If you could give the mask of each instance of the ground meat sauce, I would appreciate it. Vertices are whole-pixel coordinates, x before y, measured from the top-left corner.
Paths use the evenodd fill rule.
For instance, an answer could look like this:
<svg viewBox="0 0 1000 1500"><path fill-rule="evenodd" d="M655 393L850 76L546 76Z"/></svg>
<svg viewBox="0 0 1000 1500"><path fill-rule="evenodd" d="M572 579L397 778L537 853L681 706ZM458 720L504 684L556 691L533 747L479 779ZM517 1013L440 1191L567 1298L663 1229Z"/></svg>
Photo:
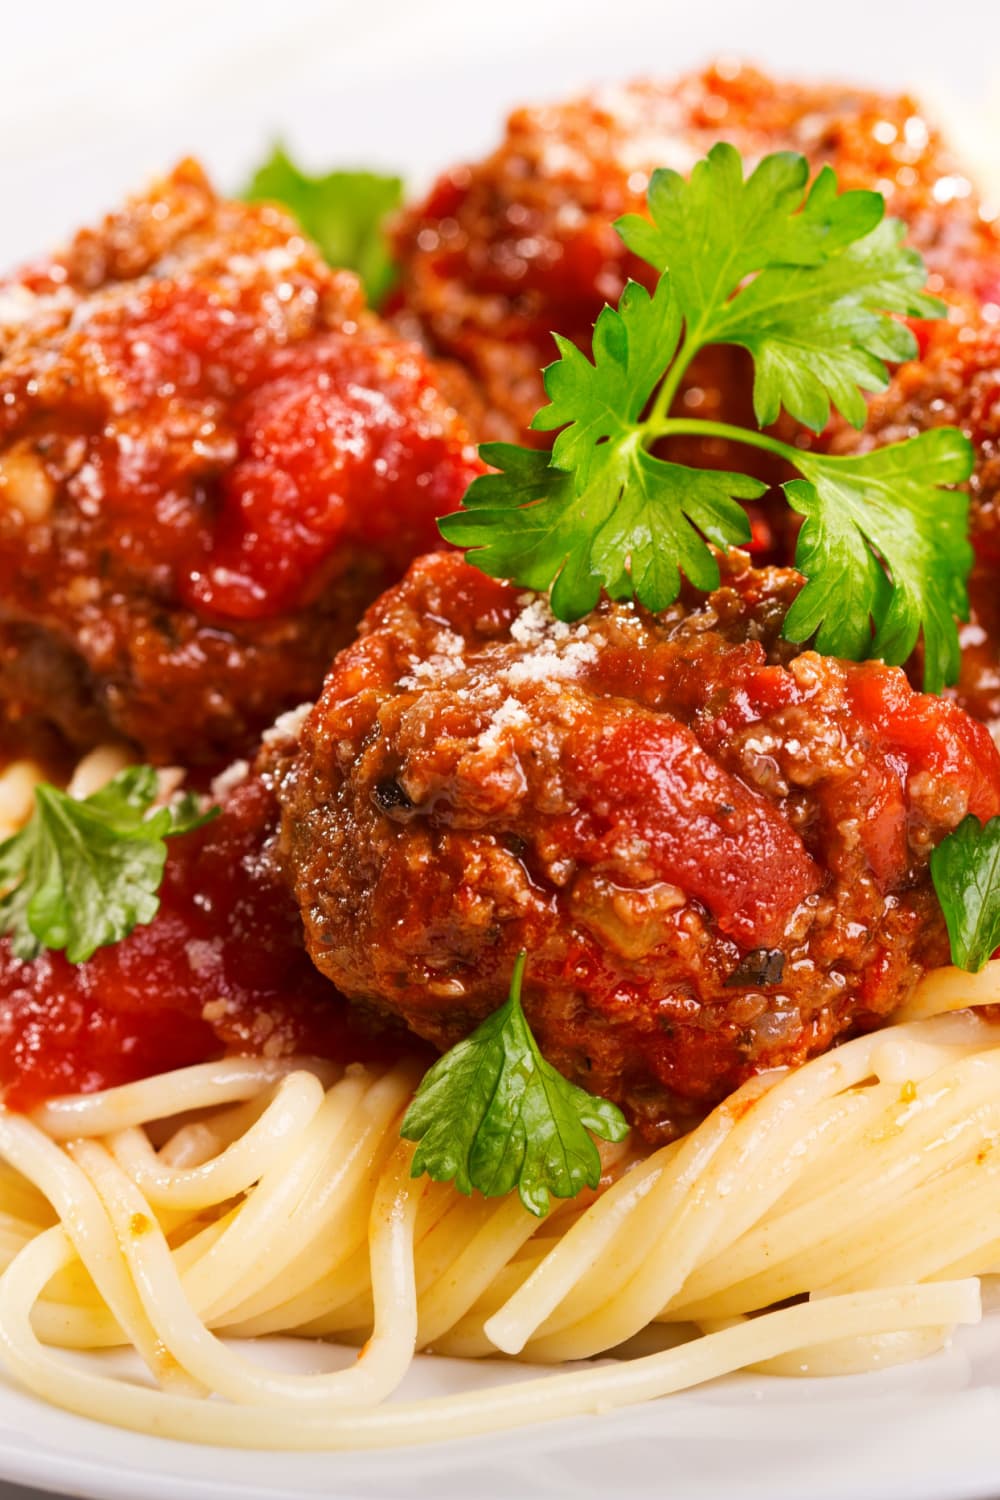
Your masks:
<svg viewBox="0 0 1000 1500"><path fill-rule="evenodd" d="M935 328L922 360L899 367L887 391L872 400L865 430L859 433L839 422L823 437L823 446L845 454L905 440L933 426L956 425L966 433L975 448L975 467L968 489L970 500L970 532L976 555L970 582L971 619L961 627L962 654L961 677L953 697L1000 738L1000 326L987 307L981 317L960 327L943 324Z"/></svg>
<svg viewBox="0 0 1000 1500"><path fill-rule="evenodd" d="M454 399L466 386L366 312L355 277L330 271L287 215L275 206L220 202L195 164L188 163L59 255L0 286L0 696L7 722L51 721L80 749L113 735L134 742L147 760L219 763L248 748L281 710L316 693L334 651L349 638L367 604L436 538L435 516L454 509L480 464Z"/></svg>
<svg viewBox="0 0 1000 1500"><path fill-rule="evenodd" d="M30 963L14 959L7 939L0 940L0 1083L6 1104L23 1110L60 1093L96 1090L232 1053L277 1057L297 1053L345 1061L390 1055L398 1049L386 1031L357 1007L348 1007L311 964L303 951L298 914L267 853L277 809L264 781L250 775L227 796L223 815L204 829L171 841L158 917L117 945L99 950L88 962L72 966L61 954L46 952Z"/></svg>
<svg viewBox="0 0 1000 1500"><path fill-rule="evenodd" d="M618 1101L651 1140L675 1134L757 1069L803 1061L852 1027L874 1024L900 1002L926 966L948 961L948 942L927 869L928 851L970 811L985 819L1000 811L1000 760L987 732L950 703L914 692L899 669L839 662L779 641L780 623L802 580L789 571L752 569L736 554L719 591L652 616L640 608L606 602L577 626L555 622L543 598L489 579L451 554L423 558L369 613L358 642L341 654L279 777L282 857L296 890L314 963L350 997L380 1006L442 1049L455 1043L504 999L516 952L528 948L525 1008L548 1059L573 1080Z"/></svg>
<svg viewBox="0 0 1000 1500"><path fill-rule="evenodd" d="M412 209L402 222L397 245L403 262L401 303L435 348L462 359L483 384L499 436L523 429L544 399L538 370L554 358L553 329L588 347L594 319L605 302L615 303L628 276L649 282L653 272L626 251L612 225L623 212L642 212L651 170L664 165L686 174L717 140L731 141L751 161L773 150L799 150L816 166L831 163L843 188L877 189L887 197L887 212L903 218L931 270L930 290L1000 304L1000 233L984 212L968 178L912 98L841 87L818 87L777 80L733 63L667 83L642 82L610 86L562 104L519 109L510 116L503 142L486 160L444 173L425 202ZM737 351L713 351L692 369L685 400L688 415L752 420L747 363ZM692 455L699 464L733 464L723 444L708 444Z"/></svg>

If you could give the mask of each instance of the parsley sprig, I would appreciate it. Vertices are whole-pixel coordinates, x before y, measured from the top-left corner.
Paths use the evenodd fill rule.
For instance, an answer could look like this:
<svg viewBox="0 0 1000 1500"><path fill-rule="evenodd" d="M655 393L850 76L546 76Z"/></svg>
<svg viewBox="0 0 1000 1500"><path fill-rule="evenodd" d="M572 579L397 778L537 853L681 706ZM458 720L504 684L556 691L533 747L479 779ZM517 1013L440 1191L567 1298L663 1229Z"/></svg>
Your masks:
<svg viewBox="0 0 1000 1500"><path fill-rule="evenodd" d="M526 1209L540 1217L548 1212L551 1195L566 1199L600 1183L601 1160L592 1135L614 1142L624 1140L629 1128L618 1107L573 1085L543 1058L520 1005L526 954L522 951L515 963L508 1000L472 1033L435 1063L424 1078L403 1121L400 1135L419 1143L412 1162L412 1176L426 1174L438 1182L452 1181L467 1196L475 1189L487 1197L505 1196L516 1188Z"/></svg>
<svg viewBox="0 0 1000 1500"><path fill-rule="evenodd" d="M400 177L365 171L338 170L318 176L306 174L292 160L280 144L275 145L270 158L257 169L243 195L248 199L278 201L292 212L332 266L355 270L359 274L370 302L377 306L395 281L396 269L385 232L386 220L402 203L403 185Z"/></svg>
<svg viewBox="0 0 1000 1500"><path fill-rule="evenodd" d="M591 359L566 338L555 336L560 358L543 373L549 403L534 416L533 428L557 432L550 455L509 444L488 444L480 451L496 472L473 481L458 512L439 522L441 531L483 571L537 589L550 588L553 612L569 621L593 609L601 591L662 611L678 596L682 574L703 591L719 585L714 550L747 543L751 530L741 501L761 496L767 486L745 474L691 468L653 455L662 439L693 434L748 445L784 459L801 477L783 485L790 506L804 516L795 562L807 581L784 624L788 639L815 638L818 650L855 659L871 654L901 664L924 634L924 687L935 692L958 676L959 650L955 619L967 614L966 580L973 556L967 540L967 496L954 488L972 473L972 446L958 430L945 427L867 454L845 457L806 452L760 430L670 414L690 363L708 344L739 344L753 356L756 419L769 425L783 409L804 426L818 432L835 408L857 427L865 421L865 394L888 385L887 362L912 358L918 346L900 316L938 317L944 305L924 292L925 268L918 254L902 244L904 226L884 217L884 200L877 192L837 192L835 174L826 167L809 188L806 158L785 152L766 157L747 178L735 148L719 143L686 180L672 170L653 173L648 196L650 219L627 215L616 226L627 247L661 273L652 293L637 283L627 284L616 310L606 306L595 323Z"/></svg>
<svg viewBox="0 0 1000 1500"><path fill-rule="evenodd" d="M974 815L968 815L930 854L930 866L933 883L943 911L950 940L952 963L969 972L979 972L1000 945L1000 817L994 817L982 825Z"/></svg>
<svg viewBox="0 0 1000 1500"><path fill-rule="evenodd" d="M45 948L65 951L70 963L87 960L98 948L118 942L138 925L150 923L156 914L167 849L165 840L201 826L218 813L217 807L202 814L197 799L187 793L169 804L151 810L159 792L157 773L150 765L125 768L96 793L79 800L45 782L35 788L35 808L23 829L0 845L0 933L10 935L14 955L30 961Z"/></svg>

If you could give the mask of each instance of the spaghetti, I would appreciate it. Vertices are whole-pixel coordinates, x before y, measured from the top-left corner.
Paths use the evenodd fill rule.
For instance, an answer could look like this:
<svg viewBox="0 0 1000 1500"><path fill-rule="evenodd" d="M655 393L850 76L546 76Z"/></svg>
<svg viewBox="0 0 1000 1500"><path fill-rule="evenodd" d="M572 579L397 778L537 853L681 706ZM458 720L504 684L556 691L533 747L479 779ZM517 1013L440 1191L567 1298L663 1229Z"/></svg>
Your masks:
<svg viewBox="0 0 1000 1500"><path fill-rule="evenodd" d="M986 1004L1000 998L1000 962L974 980L946 969L927 976L908 1008L917 1018L853 1040L801 1067L751 1079L687 1136L642 1158L607 1149L602 1190L587 1203L561 1204L539 1222L514 1198L490 1202L408 1175L412 1149L397 1133L418 1074L405 1064L385 1069L242 1058L202 1065L105 1092L55 1100L31 1117L0 1114L0 1344L7 1367L37 1395L84 1415L144 1431L233 1446L328 1449L434 1441L644 1401L738 1369L817 1374L866 1369L919 1356L943 1345L953 1327L980 1318L979 1278L1000 1268L1000 1029L956 1003ZM503 1354L549 1365L616 1351L644 1329L668 1348L498 1388L413 1402L389 1401L418 1350L470 1357ZM278 1333L361 1346L350 1368L313 1375L283 1375L246 1358L238 1340ZM126 1383L64 1361L63 1349L134 1348L160 1387Z"/></svg>

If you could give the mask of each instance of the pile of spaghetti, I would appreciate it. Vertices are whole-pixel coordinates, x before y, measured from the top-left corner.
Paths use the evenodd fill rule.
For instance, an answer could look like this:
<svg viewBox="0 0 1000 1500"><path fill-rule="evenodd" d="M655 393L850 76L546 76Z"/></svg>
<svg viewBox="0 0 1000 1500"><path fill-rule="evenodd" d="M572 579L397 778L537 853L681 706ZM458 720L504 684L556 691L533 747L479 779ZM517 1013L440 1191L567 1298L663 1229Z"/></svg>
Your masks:
<svg viewBox="0 0 1000 1500"><path fill-rule="evenodd" d="M589 1201L561 1205L540 1222L513 1197L493 1202L410 1177L411 1148L398 1133L418 1075L404 1064L386 1070L236 1059L198 1066L97 1094L54 1100L31 1117L0 1114L0 1345L6 1366L41 1397L93 1418L204 1443L310 1449L421 1443L611 1408L666 1394L738 1369L821 1374L873 1369L940 1349L955 1326L980 1319L979 1278L1000 1268L1000 1031L972 1008L1000 999L1000 962L975 977L949 969L930 973L897 1023L791 1070L753 1078L682 1139L641 1158L607 1155L601 1191ZM486 1390L386 1405L419 1350L462 1356L508 1355L549 1365L617 1351L643 1329L662 1335L659 1351ZM361 1345L352 1367L332 1373L276 1374L230 1341L281 1333ZM61 1351L121 1346L137 1349L161 1389L128 1383L66 1361Z"/></svg>

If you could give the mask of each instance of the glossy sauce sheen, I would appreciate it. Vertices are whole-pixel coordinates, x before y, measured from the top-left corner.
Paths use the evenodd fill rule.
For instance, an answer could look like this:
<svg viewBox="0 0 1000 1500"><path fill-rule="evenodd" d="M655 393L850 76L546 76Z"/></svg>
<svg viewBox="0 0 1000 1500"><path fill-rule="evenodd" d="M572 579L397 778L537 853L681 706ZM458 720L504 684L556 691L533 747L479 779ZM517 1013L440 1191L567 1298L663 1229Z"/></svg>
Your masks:
<svg viewBox="0 0 1000 1500"><path fill-rule="evenodd" d="M358 1009L348 1007L303 952L297 914L263 849L276 816L272 795L262 781L251 777L230 794L223 815L204 829L171 841L160 911L152 923L74 967L59 953L46 952L30 963L14 959L7 939L0 941L0 1080L6 1104L25 1110L51 1096L112 1086L231 1053L278 1057L296 1052L345 1062L393 1054L396 1049Z"/></svg>

